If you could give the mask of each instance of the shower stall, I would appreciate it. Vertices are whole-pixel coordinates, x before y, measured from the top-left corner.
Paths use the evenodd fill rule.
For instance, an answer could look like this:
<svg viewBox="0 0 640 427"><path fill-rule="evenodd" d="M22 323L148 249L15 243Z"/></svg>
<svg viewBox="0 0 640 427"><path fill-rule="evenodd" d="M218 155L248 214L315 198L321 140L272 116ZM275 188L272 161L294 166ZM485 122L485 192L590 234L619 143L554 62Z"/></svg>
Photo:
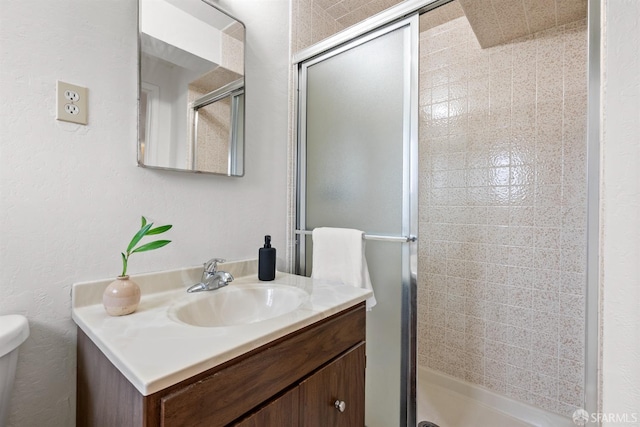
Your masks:
<svg viewBox="0 0 640 427"><path fill-rule="evenodd" d="M597 132L587 126L588 111L597 109L597 80L589 87L588 70L589 30L584 2L564 2L562 7L515 10L526 2L501 1L504 10L482 7L478 1L409 1L391 3L389 9L294 53L297 116L295 245L297 272L309 275L312 245L305 233L317 226L355 227L384 241L367 241L367 257L378 304L367 317L367 427L414 426L424 420L443 427L506 426L572 427L572 414L581 407L595 412L595 355L593 291L587 267L596 236L587 231L596 218L589 216L589 188L597 187L597 176L587 177L597 148L587 149L588 140L597 140ZM294 33L303 38L295 19L305 12L301 0L294 10ZM596 12L590 12L589 21L597 22Z"/></svg>

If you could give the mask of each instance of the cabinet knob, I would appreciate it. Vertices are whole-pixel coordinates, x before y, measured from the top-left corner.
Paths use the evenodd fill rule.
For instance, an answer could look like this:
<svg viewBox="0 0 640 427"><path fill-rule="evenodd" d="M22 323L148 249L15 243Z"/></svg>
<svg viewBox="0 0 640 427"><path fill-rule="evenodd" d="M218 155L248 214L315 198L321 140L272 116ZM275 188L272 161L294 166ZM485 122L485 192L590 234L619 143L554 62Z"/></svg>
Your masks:
<svg viewBox="0 0 640 427"><path fill-rule="evenodd" d="M339 410L340 412L344 412L346 408L346 404L344 401L336 400L334 404L335 408Z"/></svg>

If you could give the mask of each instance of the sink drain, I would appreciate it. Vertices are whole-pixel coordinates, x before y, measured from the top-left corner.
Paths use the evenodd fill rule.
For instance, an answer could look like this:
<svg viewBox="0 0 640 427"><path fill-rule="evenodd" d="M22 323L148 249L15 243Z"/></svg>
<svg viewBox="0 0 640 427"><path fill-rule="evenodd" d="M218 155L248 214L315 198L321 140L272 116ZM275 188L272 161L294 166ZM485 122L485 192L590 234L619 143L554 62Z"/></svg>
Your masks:
<svg viewBox="0 0 640 427"><path fill-rule="evenodd" d="M419 421L418 427L440 427L436 424L428 421L421 421L420 423Z"/></svg>

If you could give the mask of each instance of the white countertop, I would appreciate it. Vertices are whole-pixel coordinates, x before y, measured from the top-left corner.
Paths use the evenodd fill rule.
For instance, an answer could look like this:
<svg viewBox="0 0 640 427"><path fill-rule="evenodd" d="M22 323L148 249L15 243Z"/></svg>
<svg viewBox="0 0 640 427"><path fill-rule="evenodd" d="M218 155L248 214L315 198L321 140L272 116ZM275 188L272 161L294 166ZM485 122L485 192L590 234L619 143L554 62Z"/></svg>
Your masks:
<svg viewBox="0 0 640 427"><path fill-rule="evenodd" d="M142 395L149 395L225 362L272 341L364 301L371 295L371 291L347 285L338 285L289 274L278 272L275 280L269 283L292 286L302 289L309 294L309 300L296 310L284 315L252 324L220 327L197 327L171 320L167 314L168 308L175 304L203 293L188 294L185 288L200 281L202 266L164 272L130 276L139 285L142 293L140 305L135 313L126 316L114 317L107 315L102 304L102 293L112 279L73 284L72 295L72 319ZM251 282L258 282L256 272L256 260L221 264L218 269L231 272L236 278L229 286Z"/></svg>

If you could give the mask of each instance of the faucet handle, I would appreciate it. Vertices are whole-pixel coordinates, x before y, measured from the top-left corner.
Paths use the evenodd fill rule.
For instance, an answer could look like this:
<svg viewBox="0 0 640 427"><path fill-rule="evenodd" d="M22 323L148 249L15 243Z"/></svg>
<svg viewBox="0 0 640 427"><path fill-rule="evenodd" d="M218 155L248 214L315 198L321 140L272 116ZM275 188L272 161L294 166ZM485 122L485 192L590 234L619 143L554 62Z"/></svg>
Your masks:
<svg viewBox="0 0 640 427"><path fill-rule="evenodd" d="M207 273L212 274L216 273L217 269L217 264L219 263L223 263L227 260L218 258L213 258L204 263L204 272Z"/></svg>

